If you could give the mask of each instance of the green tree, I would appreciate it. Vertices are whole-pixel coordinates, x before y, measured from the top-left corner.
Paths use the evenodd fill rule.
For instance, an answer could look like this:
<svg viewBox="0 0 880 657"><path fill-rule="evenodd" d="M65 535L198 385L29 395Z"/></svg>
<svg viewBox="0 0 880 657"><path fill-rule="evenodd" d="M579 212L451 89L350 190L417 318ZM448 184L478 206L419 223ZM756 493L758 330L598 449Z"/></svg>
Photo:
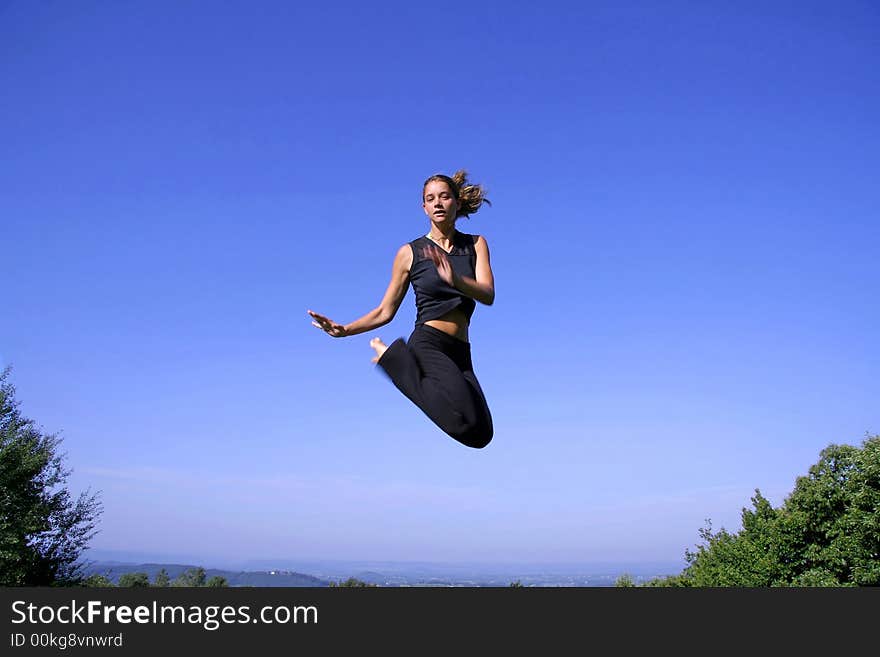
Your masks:
<svg viewBox="0 0 880 657"><path fill-rule="evenodd" d="M637 585L633 577L629 573L624 573L617 579L615 583L615 587L622 587L627 588L632 587L636 587Z"/></svg>
<svg viewBox="0 0 880 657"><path fill-rule="evenodd" d="M153 584L154 587L170 587L170 577L165 568L162 568L155 576Z"/></svg>
<svg viewBox="0 0 880 657"><path fill-rule="evenodd" d="M178 587L203 587L206 583L206 573L204 568L200 567L191 568L180 574L171 584L171 586Z"/></svg>
<svg viewBox="0 0 880 657"><path fill-rule="evenodd" d="M219 576L214 576L206 581L205 586L210 587L228 587L228 582L225 577Z"/></svg>
<svg viewBox="0 0 880 657"><path fill-rule="evenodd" d="M97 496L84 491L75 500L65 486L70 471L63 467L64 454L59 452L61 440L55 435L47 435L38 430L33 421L22 416L15 398L15 388L7 381L11 368L6 368L0 375L0 586L38 586L79 584L83 578L80 555L96 532L95 527L102 508Z"/></svg>
<svg viewBox="0 0 880 657"><path fill-rule="evenodd" d="M376 585L368 583L353 577L352 577L342 582L337 583L331 581L329 585L331 587L351 587L355 588L364 587L376 587Z"/></svg>
<svg viewBox="0 0 880 657"><path fill-rule="evenodd" d="M119 577L117 583L118 587L123 588L150 587L149 577L147 573L139 572L134 573L125 573Z"/></svg>
<svg viewBox="0 0 880 657"><path fill-rule="evenodd" d="M113 587L114 585L112 581L105 576L100 574L94 574L87 577L80 582L81 586L89 587L102 588Z"/></svg>
<svg viewBox="0 0 880 657"><path fill-rule="evenodd" d="M880 487L880 436L866 437L861 449L850 445L830 445L822 451L818 462L810 468L808 474L797 479L794 490L777 510L757 490L752 500L752 508L742 510L742 531L731 534L723 528L713 533L710 522L700 533L703 543L694 551L686 551L687 568L679 575L650 582L651 586L729 586L752 587L779 586L880 586Z"/></svg>

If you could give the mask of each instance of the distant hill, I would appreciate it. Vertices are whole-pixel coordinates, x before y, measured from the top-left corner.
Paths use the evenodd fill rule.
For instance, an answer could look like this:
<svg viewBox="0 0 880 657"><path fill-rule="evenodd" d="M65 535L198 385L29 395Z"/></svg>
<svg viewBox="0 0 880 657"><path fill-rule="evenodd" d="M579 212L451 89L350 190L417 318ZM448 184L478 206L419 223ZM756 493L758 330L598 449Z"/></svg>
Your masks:
<svg viewBox="0 0 880 657"><path fill-rule="evenodd" d="M205 569L207 579L216 576L224 577L231 587L329 587L329 581L309 575L291 571L231 571L219 569ZM151 582L155 579L156 574L164 568L172 581L186 570L199 567L195 565L146 563L138 564L110 561L89 563L83 570L86 577L95 574L103 575L115 584L121 575L128 573L142 572L147 574Z"/></svg>
<svg viewBox="0 0 880 657"><path fill-rule="evenodd" d="M389 579L387 575L373 571L363 571L354 574L353 577L354 578L367 583L379 585L387 584Z"/></svg>
<svg viewBox="0 0 880 657"><path fill-rule="evenodd" d="M215 563L219 568L206 569L207 578L217 575L225 578L232 587L328 587L331 582L339 583L351 578L385 587L412 586L437 587L450 586L505 587L515 580L526 586L584 586L597 587L612 586L623 573L628 573L637 583L682 571L684 563L572 564L510 563L493 564L479 563L393 562L388 561L294 560L279 559L274 561L252 560ZM102 574L116 584L120 575L132 572L145 572L153 582L157 572L164 568L172 580L201 561L199 557L101 551L93 551L91 563L84 569L86 575Z"/></svg>

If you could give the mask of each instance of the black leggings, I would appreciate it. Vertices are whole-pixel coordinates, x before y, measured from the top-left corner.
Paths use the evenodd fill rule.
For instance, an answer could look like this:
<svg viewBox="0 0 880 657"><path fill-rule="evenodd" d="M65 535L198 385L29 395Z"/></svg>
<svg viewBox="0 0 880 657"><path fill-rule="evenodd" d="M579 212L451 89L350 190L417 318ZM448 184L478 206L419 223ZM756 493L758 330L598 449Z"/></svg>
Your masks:
<svg viewBox="0 0 880 657"><path fill-rule="evenodd" d="M423 411L436 425L453 438L470 447L477 448L485 447L493 437L492 418L479 383L474 375L469 344L430 326L422 324L417 326L406 343L402 338L395 340L377 362L397 388Z"/></svg>

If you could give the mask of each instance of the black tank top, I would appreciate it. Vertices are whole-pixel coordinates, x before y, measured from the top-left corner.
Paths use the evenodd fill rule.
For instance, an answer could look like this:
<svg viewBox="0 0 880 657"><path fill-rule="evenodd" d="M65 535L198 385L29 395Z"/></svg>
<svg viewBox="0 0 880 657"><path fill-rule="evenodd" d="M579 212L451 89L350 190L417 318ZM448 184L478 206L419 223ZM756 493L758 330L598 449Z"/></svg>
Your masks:
<svg viewBox="0 0 880 657"><path fill-rule="evenodd" d="M424 259L420 251L427 246L440 247L427 237L423 236L410 242L413 253L413 261L410 271L410 281L414 289L417 312L416 326L430 320L439 318L454 308L459 307L470 321L476 306L475 301L444 282L439 276L435 264L429 259ZM447 255L453 270L458 276L464 276L475 279L476 254L475 249L475 236L456 231L453 236L453 247Z"/></svg>

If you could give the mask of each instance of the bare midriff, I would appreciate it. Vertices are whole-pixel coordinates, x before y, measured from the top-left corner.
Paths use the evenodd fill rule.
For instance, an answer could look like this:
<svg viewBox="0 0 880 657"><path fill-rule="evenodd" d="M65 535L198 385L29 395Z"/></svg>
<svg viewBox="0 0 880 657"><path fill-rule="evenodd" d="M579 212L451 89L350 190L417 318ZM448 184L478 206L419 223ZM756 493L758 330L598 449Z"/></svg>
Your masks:
<svg viewBox="0 0 880 657"><path fill-rule="evenodd" d="M440 318L429 320L423 323L446 333L468 343L468 329L469 321L466 315L459 308L455 308L440 317Z"/></svg>

